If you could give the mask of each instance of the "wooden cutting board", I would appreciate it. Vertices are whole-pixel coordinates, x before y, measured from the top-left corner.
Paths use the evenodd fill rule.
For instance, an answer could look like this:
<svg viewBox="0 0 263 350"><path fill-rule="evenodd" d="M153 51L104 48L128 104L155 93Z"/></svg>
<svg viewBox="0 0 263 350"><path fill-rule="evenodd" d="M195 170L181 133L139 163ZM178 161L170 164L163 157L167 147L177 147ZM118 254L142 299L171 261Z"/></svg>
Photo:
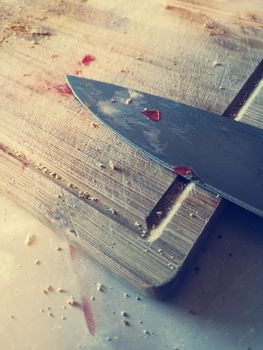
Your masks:
<svg viewBox="0 0 263 350"><path fill-rule="evenodd" d="M57 1L50 3L40 0L22 5L17 1L2 1L0 44L1 76L0 155L1 189L72 243L81 247L100 264L133 286L153 295L164 296L178 282L182 271L193 258L196 250L221 206L221 199L191 183L186 186L172 174L135 151L93 120L91 116L73 98L64 85L64 74L76 74L121 85L175 99L181 102L231 117L236 117L262 128L261 107L262 85L254 88L262 73L262 66L258 66L263 53L262 34L263 30L261 1L239 1L238 5L225 0L208 2L204 1L134 1L130 4L117 1ZM148 217L155 218L158 231L146 237ZM96 57L88 66L80 62L87 53ZM244 99L251 95L250 99L240 111Z"/></svg>

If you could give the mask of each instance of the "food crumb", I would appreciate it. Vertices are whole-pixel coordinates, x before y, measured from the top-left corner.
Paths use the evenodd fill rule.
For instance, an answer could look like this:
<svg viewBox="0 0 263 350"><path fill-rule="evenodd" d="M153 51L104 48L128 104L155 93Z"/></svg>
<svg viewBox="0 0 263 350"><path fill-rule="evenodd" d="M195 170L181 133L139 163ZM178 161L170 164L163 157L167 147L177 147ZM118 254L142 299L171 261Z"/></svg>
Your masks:
<svg viewBox="0 0 263 350"><path fill-rule="evenodd" d="M64 250L60 247L56 247L56 249L55 247L56 251L60 251Z"/></svg>
<svg viewBox="0 0 263 350"><path fill-rule="evenodd" d="M213 64L213 67L221 66L221 64L217 61L213 61L212 66Z"/></svg>
<svg viewBox="0 0 263 350"><path fill-rule="evenodd" d="M97 162L96 165L97 167L102 169L106 167L101 163Z"/></svg>
<svg viewBox="0 0 263 350"><path fill-rule="evenodd" d="M123 318L122 323L126 326L130 326L130 322L128 320L124 319Z"/></svg>
<svg viewBox="0 0 263 350"><path fill-rule="evenodd" d="M112 160L109 160L109 165L110 169L115 170L116 168Z"/></svg>
<svg viewBox="0 0 263 350"><path fill-rule="evenodd" d="M129 317L128 313L125 311L121 311L120 315L121 313L121 316L125 317Z"/></svg>
<svg viewBox="0 0 263 350"><path fill-rule="evenodd" d="M61 320L66 320L66 317L65 316L61 316Z"/></svg>
<svg viewBox="0 0 263 350"><path fill-rule="evenodd" d="M112 341L112 338L111 337L107 337L106 340L108 341Z"/></svg>
<svg viewBox="0 0 263 350"><path fill-rule="evenodd" d="M124 295L124 297L129 298L131 296L129 294L125 292Z"/></svg>
<svg viewBox="0 0 263 350"><path fill-rule="evenodd" d="M130 99L129 97L127 100L126 98L125 104L127 105L131 103L132 101L131 97Z"/></svg>
<svg viewBox="0 0 263 350"><path fill-rule="evenodd" d="M161 218L163 216L163 212L161 211L157 211L156 214L158 217L159 218Z"/></svg>
<svg viewBox="0 0 263 350"><path fill-rule="evenodd" d="M141 301L141 297L140 296L136 296L136 300L139 301Z"/></svg>
<svg viewBox="0 0 263 350"><path fill-rule="evenodd" d="M77 303L73 296L71 296L67 301L68 304L72 306L76 306L77 304Z"/></svg>
<svg viewBox="0 0 263 350"><path fill-rule="evenodd" d="M49 292L53 292L54 290L54 288L50 285L45 289Z"/></svg>
<svg viewBox="0 0 263 350"><path fill-rule="evenodd" d="M44 313L44 309L42 307L40 310L41 313Z"/></svg>
<svg viewBox="0 0 263 350"><path fill-rule="evenodd" d="M36 259L34 262L35 265L40 265L41 264L40 260Z"/></svg>
<svg viewBox="0 0 263 350"><path fill-rule="evenodd" d="M109 208L108 210L112 215L116 215L117 214L116 210L112 209L114 208Z"/></svg>
<svg viewBox="0 0 263 350"><path fill-rule="evenodd" d="M60 287L58 289L57 287L57 292L60 293L64 293L65 291L66 290Z"/></svg>
<svg viewBox="0 0 263 350"><path fill-rule="evenodd" d="M92 296L89 298L93 301L96 299L94 298L96 297Z"/></svg>
<svg viewBox="0 0 263 350"><path fill-rule="evenodd" d="M113 98L111 98L110 102L113 103L115 103L117 101Z"/></svg>
<svg viewBox="0 0 263 350"><path fill-rule="evenodd" d="M144 329L143 332L145 335L149 335L150 334L148 330Z"/></svg>
<svg viewBox="0 0 263 350"><path fill-rule="evenodd" d="M104 285L98 282L96 285L97 290L101 292L103 292L105 288Z"/></svg>
<svg viewBox="0 0 263 350"><path fill-rule="evenodd" d="M34 243L36 238L35 235L31 234L28 234L25 240L25 244L26 246L30 246Z"/></svg>
<svg viewBox="0 0 263 350"><path fill-rule="evenodd" d="M11 320L12 319L15 319L15 316L14 315L10 315Z"/></svg>
<svg viewBox="0 0 263 350"><path fill-rule="evenodd" d="M52 312L48 312L48 316L53 317L54 317L54 314Z"/></svg>

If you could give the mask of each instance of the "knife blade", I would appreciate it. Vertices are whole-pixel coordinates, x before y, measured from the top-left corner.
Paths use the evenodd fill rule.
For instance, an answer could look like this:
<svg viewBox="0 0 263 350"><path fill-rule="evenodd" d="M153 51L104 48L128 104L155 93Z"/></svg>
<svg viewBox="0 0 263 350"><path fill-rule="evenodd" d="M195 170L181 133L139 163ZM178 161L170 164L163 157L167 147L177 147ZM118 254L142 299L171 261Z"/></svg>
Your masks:
<svg viewBox="0 0 263 350"><path fill-rule="evenodd" d="M129 144L147 156L173 172L195 182L206 189L258 215L263 216L263 130L231 119L165 98L107 83L74 76L67 75L66 80L76 98L85 107L98 119Z"/></svg>

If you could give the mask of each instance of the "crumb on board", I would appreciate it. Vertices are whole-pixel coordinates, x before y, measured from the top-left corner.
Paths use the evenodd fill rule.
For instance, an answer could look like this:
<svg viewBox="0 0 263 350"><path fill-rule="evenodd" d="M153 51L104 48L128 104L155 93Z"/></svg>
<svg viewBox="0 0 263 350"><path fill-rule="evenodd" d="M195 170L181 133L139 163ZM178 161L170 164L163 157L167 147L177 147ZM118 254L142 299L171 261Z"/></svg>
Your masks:
<svg viewBox="0 0 263 350"><path fill-rule="evenodd" d="M116 215L117 214L116 210L112 208L108 208L108 210L112 215Z"/></svg>
<svg viewBox="0 0 263 350"><path fill-rule="evenodd" d="M28 234L25 240L25 244L26 246L30 246L35 242L36 238L36 236L30 233L31 234Z"/></svg>
<svg viewBox="0 0 263 350"><path fill-rule="evenodd" d="M105 165L99 162L97 162L96 165L98 168L103 169L105 168Z"/></svg>
<svg viewBox="0 0 263 350"><path fill-rule="evenodd" d="M124 295L125 298L129 298L131 296L129 294L125 292Z"/></svg>
<svg viewBox="0 0 263 350"><path fill-rule="evenodd" d="M145 335L149 335L150 333L148 330L144 329L143 332Z"/></svg>
<svg viewBox="0 0 263 350"><path fill-rule="evenodd" d="M126 105L129 105L132 101L132 99L131 98L127 98L125 102Z"/></svg>
<svg viewBox="0 0 263 350"><path fill-rule="evenodd" d="M44 309L42 307L40 310L40 313L44 313Z"/></svg>
<svg viewBox="0 0 263 350"><path fill-rule="evenodd" d="M57 292L60 293L65 293L66 291L66 290L60 287L58 289L57 287Z"/></svg>
<svg viewBox="0 0 263 350"><path fill-rule="evenodd" d="M116 100L113 98L111 98L110 101L112 103L116 103Z"/></svg>
<svg viewBox="0 0 263 350"><path fill-rule="evenodd" d="M66 320L66 316L61 316L61 318L60 316L61 320Z"/></svg>
<svg viewBox="0 0 263 350"><path fill-rule="evenodd" d="M115 170L116 168L112 160L109 160L109 165L110 169Z"/></svg>
<svg viewBox="0 0 263 350"><path fill-rule="evenodd" d="M57 251L62 251L63 249L59 246L54 249Z"/></svg>
<svg viewBox="0 0 263 350"><path fill-rule="evenodd" d="M48 312L48 316L52 317L53 319L54 315L52 312L51 312Z"/></svg>
<svg viewBox="0 0 263 350"><path fill-rule="evenodd" d="M90 300L95 301L95 297L93 295L92 297L91 295Z"/></svg>
<svg viewBox="0 0 263 350"><path fill-rule="evenodd" d="M41 263L39 259L36 259L34 262L35 265L40 265Z"/></svg>
<svg viewBox="0 0 263 350"><path fill-rule="evenodd" d="M10 315L11 320L12 319L15 319L15 316L14 315Z"/></svg>

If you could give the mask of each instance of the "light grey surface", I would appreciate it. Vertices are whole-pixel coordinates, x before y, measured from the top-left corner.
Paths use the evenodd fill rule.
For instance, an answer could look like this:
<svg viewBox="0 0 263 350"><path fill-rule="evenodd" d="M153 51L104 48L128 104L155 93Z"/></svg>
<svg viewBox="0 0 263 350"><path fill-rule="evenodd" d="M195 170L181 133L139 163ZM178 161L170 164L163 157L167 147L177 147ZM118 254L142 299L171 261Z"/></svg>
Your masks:
<svg viewBox="0 0 263 350"><path fill-rule="evenodd" d="M222 216L212 230L211 234L192 267L184 277L174 295L167 301L157 301L146 297L136 300L138 293L114 278L77 252L71 261L67 244L8 199L0 197L0 292L0 349L72 350L76 349L95 350L104 350L108 349L127 350L147 349L156 350L171 349L190 350L249 350L263 350L263 300L262 296L263 284L263 220L235 206L227 206ZM95 336L89 335L81 310L68 307L65 312L61 308L71 294L78 300L83 293L89 298L94 295L96 300L90 301L95 317L96 329ZM64 287L68 292L64 295L55 292L48 295L43 294L43 288L49 284ZM37 237L36 243L29 248L24 245L24 239L28 232L35 233ZM126 311L129 315L130 326L122 325L121 311ZM98 281L105 286L104 292L98 292L96 285ZM47 307L51 307L55 318L47 317ZM41 266L34 265L35 258L40 258ZM57 253L55 246L62 245L63 251ZM59 319L62 314L67 316L66 320ZM42 307L46 310L43 314L39 311ZM10 318L11 313L15 315L15 319ZM149 335L145 334L144 330L148 331Z"/></svg>

